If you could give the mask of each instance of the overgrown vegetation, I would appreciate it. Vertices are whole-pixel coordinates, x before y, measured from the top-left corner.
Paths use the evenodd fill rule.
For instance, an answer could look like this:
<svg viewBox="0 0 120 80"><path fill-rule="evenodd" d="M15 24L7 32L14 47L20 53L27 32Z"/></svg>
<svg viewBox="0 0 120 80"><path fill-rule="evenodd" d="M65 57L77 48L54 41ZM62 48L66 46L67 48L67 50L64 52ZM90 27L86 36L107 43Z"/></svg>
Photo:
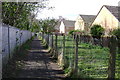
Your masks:
<svg viewBox="0 0 120 80"><path fill-rule="evenodd" d="M100 38L103 34L104 36L104 28L100 26L102 25L93 25L91 28L90 32L93 37L98 38Z"/></svg>

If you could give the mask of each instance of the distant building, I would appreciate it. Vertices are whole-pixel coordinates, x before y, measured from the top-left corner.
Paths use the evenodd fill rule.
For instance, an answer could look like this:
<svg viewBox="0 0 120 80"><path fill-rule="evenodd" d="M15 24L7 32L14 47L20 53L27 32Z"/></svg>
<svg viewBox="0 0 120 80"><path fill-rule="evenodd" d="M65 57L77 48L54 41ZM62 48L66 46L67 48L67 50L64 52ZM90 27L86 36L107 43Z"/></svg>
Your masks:
<svg viewBox="0 0 120 80"><path fill-rule="evenodd" d="M113 6L103 5L99 12L98 13L95 19L92 24L92 25L97 24L101 25L105 30L105 35L108 35L110 31L112 31L114 29L118 28L119 25L120 27L120 7L118 6Z"/></svg>
<svg viewBox="0 0 120 80"><path fill-rule="evenodd" d="M57 18L57 25L55 27L55 31L53 32L59 33L60 31L60 29L61 21L66 20L61 16L60 15L58 20Z"/></svg>
<svg viewBox="0 0 120 80"><path fill-rule="evenodd" d="M75 21L67 20L62 20L60 26L60 33L68 34L69 31L74 30Z"/></svg>
<svg viewBox="0 0 120 80"><path fill-rule="evenodd" d="M94 15L79 15L76 20L75 25L75 30L79 30L84 31L87 33L89 33L90 29L90 27L96 16Z"/></svg>
<svg viewBox="0 0 120 80"><path fill-rule="evenodd" d="M53 32L59 33L60 31L60 27L61 21L58 20L57 25L55 27L55 31Z"/></svg>

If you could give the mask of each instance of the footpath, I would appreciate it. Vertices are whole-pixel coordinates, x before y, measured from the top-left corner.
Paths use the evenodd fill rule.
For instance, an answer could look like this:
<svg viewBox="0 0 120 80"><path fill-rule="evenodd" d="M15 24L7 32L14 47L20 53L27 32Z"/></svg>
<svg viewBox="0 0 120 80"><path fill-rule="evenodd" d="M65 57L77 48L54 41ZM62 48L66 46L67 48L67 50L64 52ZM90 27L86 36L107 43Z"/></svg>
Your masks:
<svg viewBox="0 0 120 80"><path fill-rule="evenodd" d="M47 50L42 46L42 42L43 41L39 40L36 36L32 42L31 42L30 46L31 46L30 50L26 51L29 52L25 54L28 54L25 56L27 57L21 60L23 65L19 70L17 73L17 76L14 78L30 78L28 79L32 78L30 79L36 78L34 79L39 79L44 80L42 79L49 80L61 80L65 78L64 73L61 69L57 64L56 62L51 59L49 54Z"/></svg>

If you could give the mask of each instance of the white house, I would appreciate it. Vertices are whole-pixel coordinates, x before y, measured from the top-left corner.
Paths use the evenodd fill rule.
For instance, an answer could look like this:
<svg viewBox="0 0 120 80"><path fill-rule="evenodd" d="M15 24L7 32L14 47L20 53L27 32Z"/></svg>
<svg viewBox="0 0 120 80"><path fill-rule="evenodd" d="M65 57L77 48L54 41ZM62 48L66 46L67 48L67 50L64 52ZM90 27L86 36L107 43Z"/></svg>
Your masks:
<svg viewBox="0 0 120 80"><path fill-rule="evenodd" d="M75 21L67 20L62 20L60 26L60 33L68 34L69 31L74 30Z"/></svg>

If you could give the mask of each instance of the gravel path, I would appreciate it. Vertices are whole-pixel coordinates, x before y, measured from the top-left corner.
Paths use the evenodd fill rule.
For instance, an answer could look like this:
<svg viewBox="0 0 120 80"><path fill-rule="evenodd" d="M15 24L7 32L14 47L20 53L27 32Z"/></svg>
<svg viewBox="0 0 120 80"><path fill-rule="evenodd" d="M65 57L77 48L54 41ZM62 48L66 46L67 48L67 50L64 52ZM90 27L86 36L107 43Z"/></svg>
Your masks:
<svg viewBox="0 0 120 80"><path fill-rule="evenodd" d="M53 80L60 80L64 78L65 78L64 75L64 73L56 63L51 60L49 54L48 55L47 50L44 49L42 45L41 47L41 39L40 41L37 37L32 41L31 45L31 49L27 51L29 52L27 56L23 61L23 65L25 66L23 66L18 74L17 78L35 78Z"/></svg>

